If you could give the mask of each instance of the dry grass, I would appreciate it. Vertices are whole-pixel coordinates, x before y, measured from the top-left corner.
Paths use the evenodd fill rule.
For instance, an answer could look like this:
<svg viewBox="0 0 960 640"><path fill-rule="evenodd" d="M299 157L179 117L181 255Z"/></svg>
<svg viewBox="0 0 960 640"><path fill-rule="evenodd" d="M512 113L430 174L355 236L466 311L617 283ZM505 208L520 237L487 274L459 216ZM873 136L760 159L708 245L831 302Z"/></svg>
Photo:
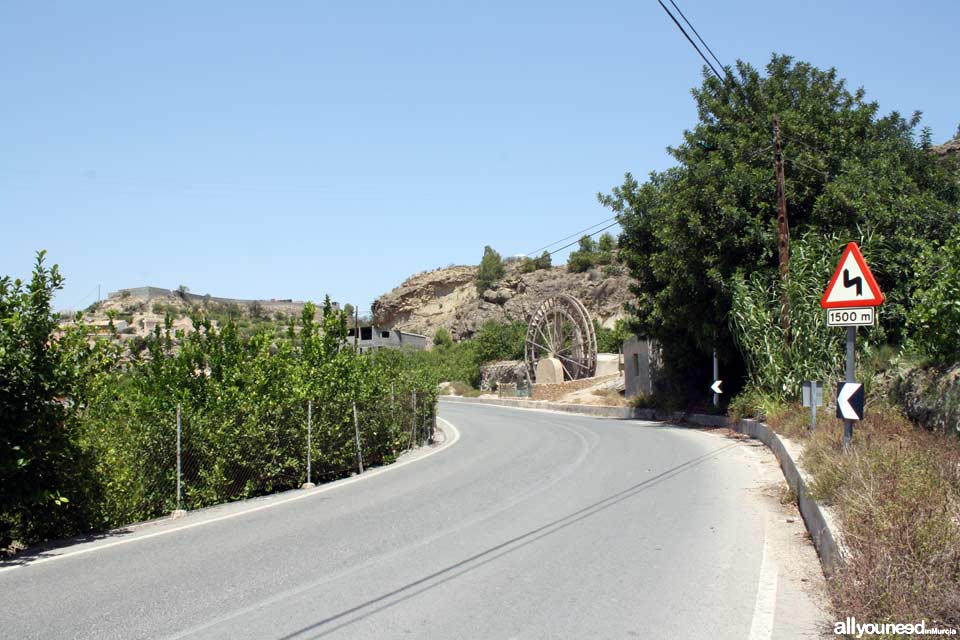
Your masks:
<svg viewBox="0 0 960 640"><path fill-rule="evenodd" d="M602 399L602 404L606 406L624 406L626 403L622 395L616 389L596 389L591 391L591 395L598 397Z"/></svg>
<svg viewBox="0 0 960 640"><path fill-rule="evenodd" d="M812 491L817 499L836 508L849 554L847 565L832 578L831 587L837 620L849 615L868 622L915 622L922 619L945 626L960 625L960 442L955 437L933 434L914 426L894 406L870 406L865 420L856 425L853 448L847 454L841 453L841 424L830 411L821 412L815 433L808 433L809 415L806 409L784 407L768 416L768 424L782 434L805 441L802 464L813 476Z"/></svg>

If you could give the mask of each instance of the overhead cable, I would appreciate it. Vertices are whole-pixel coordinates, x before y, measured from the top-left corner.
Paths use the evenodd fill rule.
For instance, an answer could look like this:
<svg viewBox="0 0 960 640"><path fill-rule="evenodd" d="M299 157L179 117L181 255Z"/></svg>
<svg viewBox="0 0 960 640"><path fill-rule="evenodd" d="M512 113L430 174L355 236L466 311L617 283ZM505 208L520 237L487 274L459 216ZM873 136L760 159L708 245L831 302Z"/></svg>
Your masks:
<svg viewBox="0 0 960 640"><path fill-rule="evenodd" d="M535 257L535 254L561 242L568 240L574 237L578 237L596 227L616 219L616 215L612 217L589 226L588 227L556 241L550 243L533 251L527 253L526 255L529 256Z"/></svg>
<svg viewBox="0 0 960 640"><path fill-rule="evenodd" d="M711 62L704 54L696 43L689 35L680 23L661 0L657 0L660 5L684 36L694 48L707 65L719 80L723 81L723 76L719 73Z"/></svg>

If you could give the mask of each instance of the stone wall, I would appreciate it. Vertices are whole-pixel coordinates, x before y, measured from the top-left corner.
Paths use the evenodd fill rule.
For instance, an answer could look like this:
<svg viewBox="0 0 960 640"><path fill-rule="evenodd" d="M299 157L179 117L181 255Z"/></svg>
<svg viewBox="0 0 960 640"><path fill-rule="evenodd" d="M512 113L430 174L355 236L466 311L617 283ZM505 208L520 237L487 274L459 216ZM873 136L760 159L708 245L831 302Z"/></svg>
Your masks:
<svg viewBox="0 0 960 640"><path fill-rule="evenodd" d="M481 377L481 391L493 391L498 389L500 384L514 384L516 388L526 388L528 379L527 369L525 361L497 361L480 367Z"/></svg>
<svg viewBox="0 0 960 640"><path fill-rule="evenodd" d="M582 390L593 386L601 382L606 378L612 379L618 376L608 376L604 377L597 377L574 380L553 384L546 384L536 383L531 386L531 400L541 400L554 401L567 394L576 391Z"/></svg>

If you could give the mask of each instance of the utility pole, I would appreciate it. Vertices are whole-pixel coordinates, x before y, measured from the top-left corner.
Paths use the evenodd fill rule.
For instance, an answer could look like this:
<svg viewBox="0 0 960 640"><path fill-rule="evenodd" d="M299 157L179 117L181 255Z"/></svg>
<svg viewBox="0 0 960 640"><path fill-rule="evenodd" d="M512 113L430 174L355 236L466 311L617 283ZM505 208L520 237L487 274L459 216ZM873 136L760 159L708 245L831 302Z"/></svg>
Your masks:
<svg viewBox="0 0 960 640"><path fill-rule="evenodd" d="M782 287L781 306L781 325L783 329L786 343L790 344L791 338L789 312L789 298L786 284L789 276L789 265L790 249L789 228L785 192L785 181L783 159L780 132L780 124L778 114L773 114L773 127L775 155L776 189L778 208L777 224L778 228L778 246L780 273Z"/></svg>
<svg viewBox="0 0 960 640"><path fill-rule="evenodd" d="M360 329L359 324L359 318L358 309L354 308L354 352L356 353L358 349L358 342Z"/></svg>

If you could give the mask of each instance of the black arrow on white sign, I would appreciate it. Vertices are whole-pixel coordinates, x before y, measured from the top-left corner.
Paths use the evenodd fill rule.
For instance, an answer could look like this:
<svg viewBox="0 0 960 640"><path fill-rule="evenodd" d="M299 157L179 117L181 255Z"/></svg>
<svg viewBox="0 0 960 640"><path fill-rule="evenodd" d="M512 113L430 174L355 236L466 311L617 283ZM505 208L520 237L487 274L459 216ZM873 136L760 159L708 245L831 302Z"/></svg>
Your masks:
<svg viewBox="0 0 960 640"><path fill-rule="evenodd" d="M862 420L864 412L864 403L865 399L863 385L859 383L851 382L845 382L840 384L838 388L836 417L849 420Z"/></svg>

